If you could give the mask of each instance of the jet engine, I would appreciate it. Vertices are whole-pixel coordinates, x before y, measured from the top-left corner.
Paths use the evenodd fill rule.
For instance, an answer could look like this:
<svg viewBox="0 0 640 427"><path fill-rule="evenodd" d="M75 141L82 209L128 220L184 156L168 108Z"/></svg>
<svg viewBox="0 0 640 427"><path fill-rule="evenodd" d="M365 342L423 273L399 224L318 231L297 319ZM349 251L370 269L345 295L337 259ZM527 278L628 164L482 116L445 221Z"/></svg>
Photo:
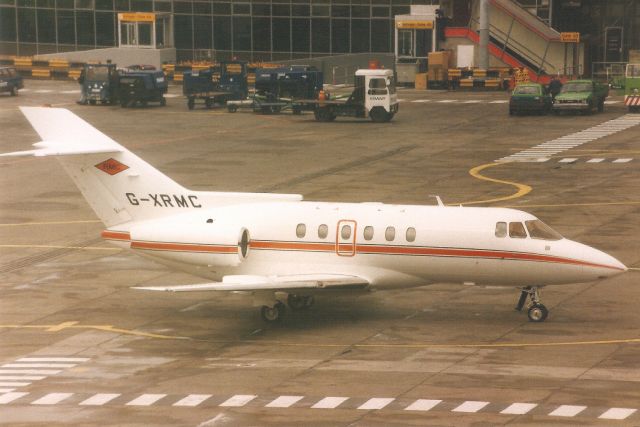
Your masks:
<svg viewBox="0 0 640 427"><path fill-rule="evenodd" d="M237 226L218 224L181 224L154 221L149 223L133 227L130 232L131 240L131 249L142 252L150 256L176 262L198 265L222 267L234 267L239 265L249 256L250 242L250 234L246 228Z"/></svg>

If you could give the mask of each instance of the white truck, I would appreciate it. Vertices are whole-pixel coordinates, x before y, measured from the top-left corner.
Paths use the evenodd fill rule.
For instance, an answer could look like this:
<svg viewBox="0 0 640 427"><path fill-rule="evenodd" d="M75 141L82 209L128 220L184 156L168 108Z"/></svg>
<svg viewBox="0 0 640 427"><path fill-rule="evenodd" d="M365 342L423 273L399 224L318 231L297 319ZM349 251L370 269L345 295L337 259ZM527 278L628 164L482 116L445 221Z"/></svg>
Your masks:
<svg viewBox="0 0 640 427"><path fill-rule="evenodd" d="M302 100L294 102L300 107L313 105L316 120L326 122L334 121L337 116L345 116L361 118L369 118L375 122L387 122L391 120L399 108L393 71L386 69L361 69L356 71L354 81L354 90L348 98L335 98L325 97L322 92L317 100Z"/></svg>

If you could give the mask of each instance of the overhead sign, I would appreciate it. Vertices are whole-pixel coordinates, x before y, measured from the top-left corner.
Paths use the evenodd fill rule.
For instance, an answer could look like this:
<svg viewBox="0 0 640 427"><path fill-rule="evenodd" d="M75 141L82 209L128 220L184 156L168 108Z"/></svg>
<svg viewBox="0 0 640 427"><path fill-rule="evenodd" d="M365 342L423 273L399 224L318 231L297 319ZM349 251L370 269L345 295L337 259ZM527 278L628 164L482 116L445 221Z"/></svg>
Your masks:
<svg viewBox="0 0 640 427"><path fill-rule="evenodd" d="M397 21L395 26L399 29L433 29L433 21L404 20L402 21Z"/></svg>
<svg viewBox="0 0 640 427"><path fill-rule="evenodd" d="M580 41L580 33L578 32L561 32L560 34L560 38L561 42L570 43L579 43Z"/></svg>
<svg viewBox="0 0 640 427"><path fill-rule="evenodd" d="M155 14L153 13L131 12L133 13L119 13L117 18L121 21L134 22L155 22Z"/></svg>

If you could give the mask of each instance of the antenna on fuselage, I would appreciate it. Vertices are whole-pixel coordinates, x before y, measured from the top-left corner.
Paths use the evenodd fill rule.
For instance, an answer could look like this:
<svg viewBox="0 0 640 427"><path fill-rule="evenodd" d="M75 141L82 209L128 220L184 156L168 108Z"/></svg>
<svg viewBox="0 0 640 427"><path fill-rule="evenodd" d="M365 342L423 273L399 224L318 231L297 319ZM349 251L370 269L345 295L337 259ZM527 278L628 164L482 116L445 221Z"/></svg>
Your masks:
<svg viewBox="0 0 640 427"><path fill-rule="evenodd" d="M444 207L445 206L440 197L441 196L435 195L430 195L430 197L434 197L437 201L438 206Z"/></svg>

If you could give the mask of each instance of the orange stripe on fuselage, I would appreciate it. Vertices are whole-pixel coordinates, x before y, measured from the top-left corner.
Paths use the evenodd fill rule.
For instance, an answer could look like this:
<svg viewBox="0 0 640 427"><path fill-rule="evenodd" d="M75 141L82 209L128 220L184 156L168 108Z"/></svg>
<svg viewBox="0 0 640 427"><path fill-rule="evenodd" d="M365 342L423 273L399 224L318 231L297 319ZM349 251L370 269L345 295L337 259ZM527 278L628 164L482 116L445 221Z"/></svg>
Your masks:
<svg viewBox="0 0 640 427"><path fill-rule="evenodd" d="M105 230L101 232L101 237L108 240L129 241L130 239L130 234L127 232Z"/></svg>
<svg viewBox="0 0 640 427"><path fill-rule="evenodd" d="M226 254L237 253L239 247L235 246L231 246L195 244L174 243L166 242L153 242L131 241L131 248L134 249L166 251L183 252L200 252Z"/></svg>

